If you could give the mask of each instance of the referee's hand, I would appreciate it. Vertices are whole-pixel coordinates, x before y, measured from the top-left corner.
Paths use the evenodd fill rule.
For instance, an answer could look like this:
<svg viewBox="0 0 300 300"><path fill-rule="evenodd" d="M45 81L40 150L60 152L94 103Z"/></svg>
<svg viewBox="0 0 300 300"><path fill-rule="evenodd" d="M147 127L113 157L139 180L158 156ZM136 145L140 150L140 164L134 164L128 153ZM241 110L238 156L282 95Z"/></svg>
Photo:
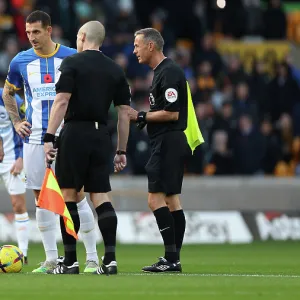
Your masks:
<svg viewBox="0 0 300 300"><path fill-rule="evenodd" d="M57 152L57 149L55 149L52 142L45 142L44 144L44 148L46 164L53 162L55 160Z"/></svg>
<svg viewBox="0 0 300 300"><path fill-rule="evenodd" d="M119 154L115 155L114 160L114 172L119 172L121 171L126 167L127 163L126 155L122 154L124 155L117 155Z"/></svg>

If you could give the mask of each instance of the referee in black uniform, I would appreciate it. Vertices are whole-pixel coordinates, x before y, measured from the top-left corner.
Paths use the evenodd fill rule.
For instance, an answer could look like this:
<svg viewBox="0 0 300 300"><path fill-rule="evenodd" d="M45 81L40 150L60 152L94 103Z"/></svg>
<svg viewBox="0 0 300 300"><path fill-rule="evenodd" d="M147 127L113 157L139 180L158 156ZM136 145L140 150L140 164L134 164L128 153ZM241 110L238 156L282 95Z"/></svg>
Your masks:
<svg viewBox="0 0 300 300"><path fill-rule="evenodd" d="M163 239L165 248L165 255L159 259L158 263L142 268L147 272L182 272L179 256L183 240L185 229L185 217L180 202L179 195L181 192L184 169L184 161L189 150L187 140L184 131L187 126L187 107L188 103L186 79L184 73L181 68L170 59L164 56L163 51L164 40L159 32L152 28L147 28L135 32L134 53L138 59L139 63L148 64L154 71L154 76L149 96L150 106L150 112L138 112L132 109L130 113L130 118L137 122L139 128L143 128L147 124L147 128L151 146L151 156L146 166L148 178L148 203L150 208L153 212Z"/></svg>
<svg viewBox="0 0 300 300"><path fill-rule="evenodd" d="M118 146L114 162L115 172L121 171L126 165L126 151L129 129L130 90L123 71L116 63L102 53L99 49L103 42L105 35L105 29L99 21L91 21L82 26L77 35L77 47L78 53L64 59L60 67L61 74L56 86L57 94L51 112L48 128L44 140L44 147L47 161L52 160L56 155L56 175L66 203L72 217L76 232L78 232L80 225L76 202L76 194L84 187L85 191L90 193L90 197L98 216L98 225L104 240L105 252L103 263L97 270L97 274L109 273L117 274L117 265L115 256L117 217L114 209L107 194L111 189L109 178L111 151L111 142L107 126L107 118L109 109L112 102L118 111ZM76 240L70 235L66 233L65 227L61 218L61 228L65 252L65 258L59 262L53 274L79 274L79 265L77 261L76 246ZM57 150L53 148L54 134L64 118L64 126L59 136Z"/></svg>

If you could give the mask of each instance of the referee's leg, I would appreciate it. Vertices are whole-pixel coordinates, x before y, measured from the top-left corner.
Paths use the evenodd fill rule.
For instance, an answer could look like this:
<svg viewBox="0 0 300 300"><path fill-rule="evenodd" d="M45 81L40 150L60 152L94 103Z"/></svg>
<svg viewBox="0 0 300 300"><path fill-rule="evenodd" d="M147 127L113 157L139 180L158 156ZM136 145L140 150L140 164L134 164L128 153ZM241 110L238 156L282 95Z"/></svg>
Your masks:
<svg viewBox="0 0 300 300"><path fill-rule="evenodd" d="M73 236L67 233L63 218L64 217L60 216L60 224L65 255L64 259L58 259L58 263L57 267L53 270L52 274L79 274L79 264L77 260L77 251L76 247L77 241ZM62 188L61 190L66 204L74 224L74 229L77 235L80 225L80 221L78 212L77 201L77 193L76 189L70 188Z"/></svg>
<svg viewBox="0 0 300 300"><path fill-rule="evenodd" d="M148 163L147 164L146 169L148 177L148 204L154 215L164 243L165 252L164 257L161 257L158 262L157 262L152 265L144 267L142 270L146 272L180 272L181 270L177 264L178 260L177 249L176 251L175 235L174 220L168 207L166 201L166 193L165 193L161 175L162 161L160 145L156 145L156 147L152 149L152 153Z"/></svg>
<svg viewBox="0 0 300 300"><path fill-rule="evenodd" d="M172 195L166 196L166 203L171 213L174 220L175 232L175 240L178 259L180 262L180 254L183 242L186 226L186 222L185 215L183 209L181 205L180 198L178 194L174 194L176 195Z"/></svg>
<svg viewBox="0 0 300 300"><path fill-rule="evenodd" d="M116 249L116 244L117 222L117 216L115 210L107 193L103 192L104 193L90 193L91 202L92 201L96 211L98 218L98 223L99 229L102 235L105 249L104 250L104 256L102 257L103 265L99 267L97 273L100 275L106 272L111 275L117 274ZM110 185L109 188L110 191Z"/></svg>

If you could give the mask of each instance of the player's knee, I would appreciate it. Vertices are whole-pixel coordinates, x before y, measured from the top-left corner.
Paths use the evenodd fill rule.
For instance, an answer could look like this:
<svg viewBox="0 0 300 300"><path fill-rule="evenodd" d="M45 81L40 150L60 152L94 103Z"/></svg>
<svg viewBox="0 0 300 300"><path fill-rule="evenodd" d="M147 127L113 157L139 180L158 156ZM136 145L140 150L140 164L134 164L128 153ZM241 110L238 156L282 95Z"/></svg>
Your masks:
<svg viewBox="0 0 300 300"><path fill-rule="evenodd" d="M39 231L44 232L51 231L56 229L56 223L52 222L39 222L37 223Z"/></svg>
<svg viewBox="0 0 300 300"><path fill-rule="evenodd" d="M57 220L56 216L53 212L43 209L37 208L36 215L37 225L40 231L48 231L55 230L56 228L56 220Z"/></svg>
<svg viewBox="0 0 300 300"><path fill-rule="evenodd" d="M11 195L11 200L12 204L13 212L17 214L22 214L26 212L26 207L24 195Z"/></svg>
<svg viewBox="0 0 300 300"><path fill-rule="evenodd" d="M95 222L94 221L90 221L90 222L81 223L80 226L80 231L84 233L87 233L93 230L94 230L95 226Z"/></svg>
<svg viewBox="0 0 300 300"><path fill-rule="evenodd" d="M172 196L167 196L166 198L166 202L168 207L170 211L174 211L182 209L179 196L177 195L170 195Z"/></svg>
<svg viewBox="0 0 300 300"><path fill-rule="evenodd" d="M153 211L161 207L166 205L165 198L165 197L163 193L150 193L148 199L148 204L149 208Z"/></svg>

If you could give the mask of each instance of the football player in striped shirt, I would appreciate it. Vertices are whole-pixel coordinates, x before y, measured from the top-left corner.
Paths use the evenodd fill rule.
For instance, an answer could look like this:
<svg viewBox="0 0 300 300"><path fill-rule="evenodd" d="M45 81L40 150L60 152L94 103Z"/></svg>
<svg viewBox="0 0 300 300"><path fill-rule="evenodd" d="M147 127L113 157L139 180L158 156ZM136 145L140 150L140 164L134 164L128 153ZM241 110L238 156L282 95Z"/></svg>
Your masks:
<svg viewBox="0 0 300 300"><path fill-rule="evenodd" d="M25 258L25 263L27 263L27 256L29 236L29 218L26 207L25 196L25 175L23 169L23 141L16 132L9 118L9 116L4 106L4 103L2 97L3 90L1 87L0 92L0 153L0 157L0 177L4 183L7 191L10 196L14 214L15 214L15 224L18 246L23 253ZM23 100L17 94L16 101L20 118L24 119L24 109Z"/></svg>
<svg viewBox="0 0 300 300"><path fill-rule="evenodd" d="M51 36L52 29L50 16L46 13L41 11L34 11L26 18L26 31L29 41L33 47L28 50L18 53L11 62L4 88L3 97L6 109L10 117L16 131L24 140L24 166L26 177L26 187L33 190L36 200L38 198L45 172L45 159L43 147L43 138L48 126L50 111L56 94L55 89L55 83L58 81L60 74L59 68L62 61L65 57L75 54L76 50L56 43L52 41ZM56 240L56 228L57 216L52 212L36 207L36 216L38 227L40 231L46 255L46 260L41 266L32 271L36 273L45 273L55 267L58 254ZM87 264L84 272L94 272L98 266L98 256L96 250L95 222L93 213L87 201L83 192L78 194L78 209L81 222L81 235L86 248L87 256ZM24 89L26 109L25 113L26 121L22 121L18 114L15 97L16 90ZM57 137L60 129L58 128Z"/></svg>

